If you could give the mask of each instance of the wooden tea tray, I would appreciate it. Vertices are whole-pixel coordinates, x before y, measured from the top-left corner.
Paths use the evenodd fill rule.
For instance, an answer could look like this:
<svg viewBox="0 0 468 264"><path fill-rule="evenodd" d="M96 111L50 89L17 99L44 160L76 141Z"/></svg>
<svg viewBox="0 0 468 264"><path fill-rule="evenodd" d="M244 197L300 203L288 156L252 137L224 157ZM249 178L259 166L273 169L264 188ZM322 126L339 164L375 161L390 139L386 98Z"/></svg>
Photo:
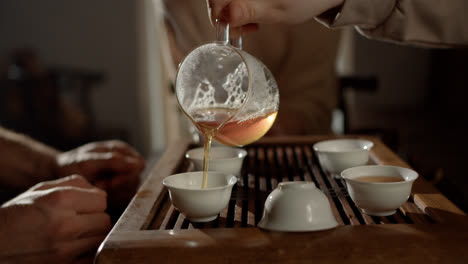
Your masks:
<svg viewBox="0 0 468 264"><path fill-rule="evenodd" d="M170 146L139 190L130 204L99 249L96 262L100 264L115 263L310 263L314 261L330 263L390 263L422 262L431 263L468 263L468 221L464 213L421 177L414 183L411 198L391 217L371 217L360 212L347 193L344 182L329 177L320 166L312 147L315 142L335 137L325 136L268 138L246 147L249 155L244 161L241 177L244 186L235 186L228 206L215 221L203 224L191 223L175 210L170 201L168 193L162 184L162 179L172 174L191 170L192 166L184 157L185 152L193 146L188 142L178 142ZM316 232L290 233L264 231L255 227L262 216L264 200L280 181L299 181L313 181L328 197L339 226L332 230ZM376 138L353 136L370 140L375 144L371 151L371 163L410 167Z"/></svg>

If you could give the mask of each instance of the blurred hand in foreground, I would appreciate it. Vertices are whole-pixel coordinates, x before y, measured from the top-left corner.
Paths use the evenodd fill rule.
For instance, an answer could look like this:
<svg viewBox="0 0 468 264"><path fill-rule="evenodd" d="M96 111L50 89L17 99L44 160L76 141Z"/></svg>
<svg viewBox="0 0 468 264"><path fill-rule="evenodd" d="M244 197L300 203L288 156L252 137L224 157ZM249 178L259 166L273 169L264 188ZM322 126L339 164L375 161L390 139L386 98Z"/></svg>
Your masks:
<svg viewBox="0 0 468 264"><path fill-rule="evenodd" d="M0 247L0 263L83 263L92 263L96 250L105 237L111 227L110 217L104 212L107 206L106 201L106 193L102 190L95 188L82 176L75 175L55 180L39 183L20 195L2 205L0 209Z"/></svg>
<svg viewBox="0 0 468 264"><path fill-rule="evenodd" d="M56 173L57 177L63 177L68 175L77 174L83 175L85 178L97 187L107 191L109 195L109 202L113 204L127 202L134 194L139 183L139 176L144 168L145 164L144 160L140 154L127 144L121 141L115 140L110 141L96 142L87 144L67 152L57 154L56 159Z"/></svg>

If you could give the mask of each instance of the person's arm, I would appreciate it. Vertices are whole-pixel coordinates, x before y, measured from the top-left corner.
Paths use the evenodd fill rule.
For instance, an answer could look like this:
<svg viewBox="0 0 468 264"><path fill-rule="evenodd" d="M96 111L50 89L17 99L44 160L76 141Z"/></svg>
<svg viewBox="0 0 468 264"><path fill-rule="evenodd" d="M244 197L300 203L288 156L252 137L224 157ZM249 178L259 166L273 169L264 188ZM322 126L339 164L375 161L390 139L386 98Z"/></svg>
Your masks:
<svg viewBox="0 0 468 264"><path fill-rule="evenodd" d="M468 21L467 17L464 13L468 8L468 1L464 0L453 0L448 2L437 0L382 0L378 1L366 0L345 0L342 6L327 11L317 17L318 20L328 27L333 28L354 25L360 33L370 38L396 42L400 42L422 46L435 46L440 47L449 46L468 45Z"/></svg>
<svg viewBox="0 0 468 264"><path fill-rule="evenodd" d="M443 1L438 0L304 0L208 0L211 19L226 16L232 26L242 26L252 23L276 23L297 24L316 17L323 24L331 28L350 26L356 26L359 32L370 38L428 46L468 46L468 19L464 12L468 9L468 1L462 0Z"/></svg>
<svg viewBox="0 0 468 264"><path fill-rule="evenodd" d="M56 164L56 156L59 152L52 148L38 142L26 136L12 132L0 127L0 186L18 190L23 190L41 181L57 178L53 173Z"/></svg>
<svg viewBox="0 0 468 264"><path fill-rule="evenodd" d="M288 24L297 24L302 23L311 19L330 9L341 5L344 0L207 0L209 16L213 24L216 19L220 19L229 22L233 28L240 26L245 27L252 24L273 24L277 23Z"/></svg>
<svg viewBox="0 0 468 264"><path fill-rule="evenodd" d="M39 182L55 179L75 174L82 175L93 184L109 192L110 200L120 202L128 199L134 194L139 182L139 176L144 167L145 162L142 156L126 143L116 140L90 143L66 152L59 152L26 136L12 132L0 127L0 187L16 190L23 190Z"/></svg>

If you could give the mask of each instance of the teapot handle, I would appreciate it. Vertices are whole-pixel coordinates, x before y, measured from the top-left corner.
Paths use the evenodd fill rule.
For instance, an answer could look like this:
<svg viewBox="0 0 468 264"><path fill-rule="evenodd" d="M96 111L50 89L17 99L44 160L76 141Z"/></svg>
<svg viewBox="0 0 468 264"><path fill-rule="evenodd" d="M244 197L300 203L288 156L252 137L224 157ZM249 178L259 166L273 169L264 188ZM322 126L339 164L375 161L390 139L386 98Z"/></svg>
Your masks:
<svg viewBox="0 0 468 264"><path fill-rule="evenodd" d="M242 27L235 28L237 32L238 30L238 36L236 37L230 35L230 27L229 23L224 22L219 20L220 19L216 19L216 39L217 41L225 44L229 44L233 46L238 49L242 50Z"/></svg>

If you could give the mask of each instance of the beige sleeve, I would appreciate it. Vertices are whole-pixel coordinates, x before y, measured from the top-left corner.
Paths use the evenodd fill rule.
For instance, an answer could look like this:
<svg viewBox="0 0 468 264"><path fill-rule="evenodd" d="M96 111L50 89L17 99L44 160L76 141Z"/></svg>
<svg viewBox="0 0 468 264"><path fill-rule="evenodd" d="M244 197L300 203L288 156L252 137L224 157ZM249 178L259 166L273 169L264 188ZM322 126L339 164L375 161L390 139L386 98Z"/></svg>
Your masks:
<svg viewBox="0 0 468 264"><path fill-rule="evenodd" d="M468 20L465 13L468 11L468 0L450 0L450 1L438 0L345 0L343 5L339 8L328 11L317 17L318 21L331 28L354 25L359 32L369 38L427 46L448 47L468 45Z"/></svg>

